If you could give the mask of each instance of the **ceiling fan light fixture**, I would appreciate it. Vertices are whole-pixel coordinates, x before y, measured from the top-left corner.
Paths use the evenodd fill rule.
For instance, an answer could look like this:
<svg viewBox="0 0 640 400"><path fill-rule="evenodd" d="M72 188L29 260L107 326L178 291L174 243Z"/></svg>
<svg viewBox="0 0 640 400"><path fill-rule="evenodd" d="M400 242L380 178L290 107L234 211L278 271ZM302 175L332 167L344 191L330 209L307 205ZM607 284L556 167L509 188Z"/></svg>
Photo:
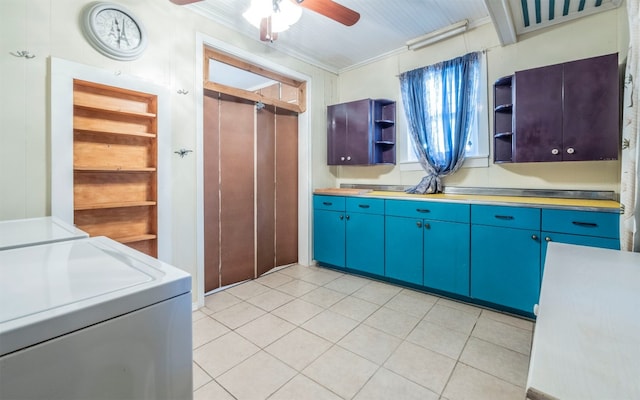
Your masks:
<svg viewBox="0 0 640 400"><path fill-rule="evenodd" d="M289 27L297 22L301 17L303 9L289 0L252 0L249 9L243 13L243 17L253 26L260 29L262 19L271 17L271 32L276 33L286 31Z"/></svg>

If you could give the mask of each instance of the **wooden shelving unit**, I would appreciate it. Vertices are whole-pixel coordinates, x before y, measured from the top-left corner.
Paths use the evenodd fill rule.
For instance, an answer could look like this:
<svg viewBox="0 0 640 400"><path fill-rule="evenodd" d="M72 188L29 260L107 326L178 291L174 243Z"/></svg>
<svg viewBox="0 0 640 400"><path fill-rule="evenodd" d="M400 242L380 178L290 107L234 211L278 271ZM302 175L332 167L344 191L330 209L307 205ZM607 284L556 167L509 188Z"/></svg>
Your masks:
<svg viewBox="0 0 640 400"><path fill-rule="evenodd" d="M76 226L94 236L107 236L152 256L157 257L157 96L125 89L74 79L73 156L74 180L74 222Z"/></svg>

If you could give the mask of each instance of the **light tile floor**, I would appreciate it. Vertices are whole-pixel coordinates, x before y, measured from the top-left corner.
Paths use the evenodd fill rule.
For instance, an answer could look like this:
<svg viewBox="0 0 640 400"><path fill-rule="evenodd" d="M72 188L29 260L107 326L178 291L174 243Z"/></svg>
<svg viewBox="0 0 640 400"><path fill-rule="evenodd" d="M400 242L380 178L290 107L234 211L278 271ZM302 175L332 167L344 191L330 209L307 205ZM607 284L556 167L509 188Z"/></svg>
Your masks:
<svg viewBox="0 0 640 400"><path fill-rule="evenodd" d="M523 400L533 329L533 322L467 304L324 268L293 265L205 297L206 306L193 313L194 399L259 399L282 400L347 399L370 400L382 399L459 400Z"/></svg>

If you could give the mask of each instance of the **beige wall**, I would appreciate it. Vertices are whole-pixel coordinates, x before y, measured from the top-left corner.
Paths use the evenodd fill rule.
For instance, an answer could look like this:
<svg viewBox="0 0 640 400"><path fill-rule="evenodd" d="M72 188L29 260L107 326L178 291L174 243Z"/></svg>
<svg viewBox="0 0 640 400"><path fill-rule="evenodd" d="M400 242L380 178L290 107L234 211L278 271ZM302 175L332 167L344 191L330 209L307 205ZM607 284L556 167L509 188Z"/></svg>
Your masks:
<svg viewBox="0 0 640 400"><path fill-rule="evenodd" d="M299 73L311 77L311 99L308 109L311 120L311 146L321 146L326 128L326 104L337 101L337 76L277 52L277 42L272 46L265 45L214 23L183 7L176 6L167 0L117 0L140 18L148 33L149 43L144 55L136 61L120 62L104 57L92 48L82 35L79 19L83 7L91 1L85 0L0 0L0 220L46 216L51 214L50 145L49 104L57 99L49 99L48 60L50 56L150 81L168 88L171 94L172 116L171 143L172 157L172 263L196 276L196 161L194 153L182 159L172 153L179 148L195 149L197 137L195 81L196 71L196 33L201 33ZM313 157L311 167L323 186L333 184L333 178L327 171L324 157ZM8 53L26 49L37 56L32 59L17 58ZM188 96L177 94L178 89L189 90Z"/></svg>
<svg viewBox="0 0 640 400"><path fill-rule="evenodd" d="M502 47L492 25L486 24L472 29L464 34L417 51L406 51L365 66L340 73L339 86L340 102L370 97L390 98L400 100L398 75L402 72L456 57L471 51L487 50L489 111L493 106L492 83L498 78L519 70L611 53L619 52L620 63L624 62L628 41L626 10L624 4L615 10L587 17L520 37L518 43ZM493 164L490 160L488 168L463 168L453 175L444 179L445 186L603 190L619 191L620 165L618 161L510 164ZM403 171L399 164L394 167L385 166L367 167L331 167L331 171L338 183L366 183L411 185L417 183L424 174L420 171ZM407 130L403 118L398 118L398 148L405 145L402 133ZM490 132L494 129L490 113Z"/></svg>

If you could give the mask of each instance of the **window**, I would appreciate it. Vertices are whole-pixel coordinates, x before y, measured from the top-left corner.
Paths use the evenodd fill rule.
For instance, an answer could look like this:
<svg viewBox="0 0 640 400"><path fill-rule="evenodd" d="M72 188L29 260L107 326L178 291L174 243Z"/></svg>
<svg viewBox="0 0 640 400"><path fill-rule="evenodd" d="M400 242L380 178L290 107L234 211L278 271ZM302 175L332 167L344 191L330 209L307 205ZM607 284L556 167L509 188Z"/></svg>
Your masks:
<svg viewBox="0 0 640 400"><path fill-rule="evenodd" d="M487 83L486 52L480 58L480 78L475 122L467 142L466 146L464 167L487 167L489 164L488 160L489 156L489 133L488 114ZM401 148L400 158L401 170L422 170L414 151L412 141L408 132L408 126L405 118L404 109L397 114L401 121L399 131L401 133L404 144ZM429 86L434 89L441 84L439 80L435 79L429 81ZM432 109L433 116L437 116L443 112L440 110ZM444 152L444 143L438 143L440 152ZM429 90L430 95L436 94L436 90ZM456 109L448 110L449 114L455 113ZM437 129L438 127L434 121L432 128ZM435 101L431 101L430 104L435 104Z"/></svg>

